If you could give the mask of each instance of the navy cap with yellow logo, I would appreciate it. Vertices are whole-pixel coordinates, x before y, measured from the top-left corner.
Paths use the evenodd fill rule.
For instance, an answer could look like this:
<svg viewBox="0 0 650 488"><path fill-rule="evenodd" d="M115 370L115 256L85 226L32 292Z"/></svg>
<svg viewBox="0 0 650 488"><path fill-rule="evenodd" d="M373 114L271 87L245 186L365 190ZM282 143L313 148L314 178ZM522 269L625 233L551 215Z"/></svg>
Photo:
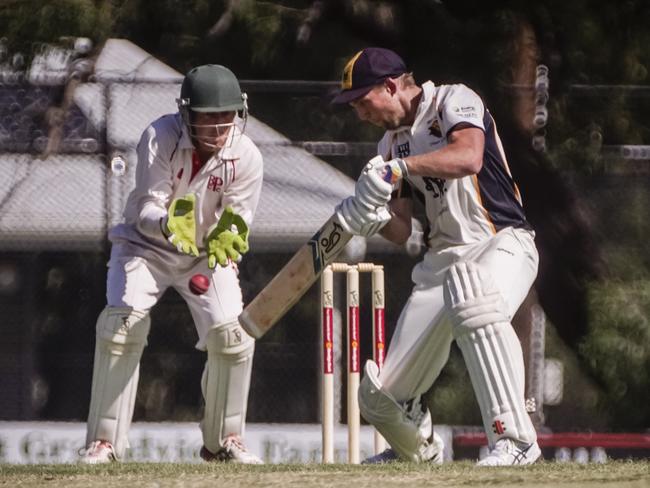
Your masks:
<svg viewBox="0 0 650 488"><path fill-rule="evenodd" d="M376 85L380 84L387 78L393 78L407 72L406 65L400 56L388 49L374 47L370 47L357 52L348 62L343 71L341 90L331 102L335 104L342 104L350 102L365 95Z"/></svg>

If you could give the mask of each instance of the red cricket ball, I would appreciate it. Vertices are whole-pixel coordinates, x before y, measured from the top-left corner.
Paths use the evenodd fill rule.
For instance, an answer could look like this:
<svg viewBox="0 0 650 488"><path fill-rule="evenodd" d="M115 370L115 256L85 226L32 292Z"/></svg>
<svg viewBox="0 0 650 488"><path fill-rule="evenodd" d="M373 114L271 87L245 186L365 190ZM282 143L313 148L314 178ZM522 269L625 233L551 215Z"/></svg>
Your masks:
<svg viewBox="0 0 650 488"><path fill-rule="evenodd" d="M201 295L208 291L210 285L210 281L208 277L202 274L198 273L193 276L192 277L189 282L189 288L192 293L196 295Z"/></svg>

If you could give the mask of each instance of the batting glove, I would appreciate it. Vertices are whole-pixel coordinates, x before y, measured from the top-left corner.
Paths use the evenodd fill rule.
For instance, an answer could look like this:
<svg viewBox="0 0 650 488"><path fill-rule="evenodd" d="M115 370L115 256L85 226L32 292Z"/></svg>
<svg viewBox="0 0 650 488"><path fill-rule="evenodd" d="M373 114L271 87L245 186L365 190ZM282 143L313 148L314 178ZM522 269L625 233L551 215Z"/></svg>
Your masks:
<svg viewBox="0 0 650 488"><path fill-rule="evenodd" d="M161 230L169 242L177 248L178 252L195 256L199 255L198 249L196 245L196 236L195 209L196 198L194 194L188 194L183 197L179 198L173 200L168 210L168 215L161 222Z"/></svg>
<svg viewBox="0 0 650 488"><path fill-rule="evenodd" d="M359 202L356 197L351 196L342 201L335 209L335 213L339 222L345 231L351 234L369 237L375 234L385 226L389 222L392 217L386 205L376 208L367 206Z"/></svg>
<svg viewBox="0 0 650 488"><path fill-rule="evenodd" d="M208 267L214 269L217 263L221 266L227 266L230 261L238 262L243 254L247 253L249 249L248 239L249 231L248 226L242 217L234 212L233 208L228 205L225 209L218 222L208 230L207 236L205 240L205 246L208 257ZM233 231L233 227L236 228L237 233Z"/></svg>
<svg viewBox="0 0 650 488"><path fill-rule="evenodd" d="M406 165L403 159L397 158L385 162L381 156L377 156L368 162L357 181L355 188L355 194L359 202L370 206L377 207L383 206L389 202L394 188L397 184L406 174Z"/></svg>

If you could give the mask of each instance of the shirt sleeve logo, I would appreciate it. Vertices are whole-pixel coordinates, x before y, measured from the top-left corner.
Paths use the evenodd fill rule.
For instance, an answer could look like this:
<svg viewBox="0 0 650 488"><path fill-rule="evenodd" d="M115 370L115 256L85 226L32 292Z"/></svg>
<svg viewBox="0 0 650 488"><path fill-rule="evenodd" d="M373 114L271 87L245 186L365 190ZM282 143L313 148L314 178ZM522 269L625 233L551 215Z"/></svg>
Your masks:
<svg viewBox="0 0 650 488"><path fill-rule="evenodd" d="M472 106L462 106L460 107L456 106L451 109L459 116L465 118L477 118L478 116L477 112L476 107Z"/></svg>

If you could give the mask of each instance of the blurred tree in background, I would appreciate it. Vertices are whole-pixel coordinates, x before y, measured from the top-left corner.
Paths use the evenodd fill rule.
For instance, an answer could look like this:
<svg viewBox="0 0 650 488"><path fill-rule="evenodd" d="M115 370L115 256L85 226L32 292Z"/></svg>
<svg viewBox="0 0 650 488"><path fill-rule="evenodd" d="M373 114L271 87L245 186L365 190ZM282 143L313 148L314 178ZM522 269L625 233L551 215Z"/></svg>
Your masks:
<svg viewBox="0 0 650 488"><path fill-rule="evenodd" d="M602 146L650 144L648 69L650 65L650 6L643 0L604 1L442 0L259 0L89 0L15 1L0 1L0 21L6 41L0 62L17 64L13 54L22 53L27 60L45 42L57 42L61 36L85 36L94 39L98 51L107 37L125 37L182 72L197 64L213 62L229 65L241 79L336 80L348 57L365 46L378 45L398 50L420 81L465 82L484 96L500 127L515 176L520 182L528 215L537 230L541 259L538 289L541 302L563 341L578 352L601 392L602 413L614 426L640 428L650 426L649 362L650 258L647 245L648 171L633 161L616 161ZM252 114L296 140L375 141L381 132L356 121L349 112L331 109L326 96L318 97L252 93ZM550 90L545 153L531 149L533 97L534 69L539 63L549 66ZM452 363L448 374L457 378L459 367ZM340 167L353 177L359 167ZM442 404L455 395L441 391Z"/></svg>

